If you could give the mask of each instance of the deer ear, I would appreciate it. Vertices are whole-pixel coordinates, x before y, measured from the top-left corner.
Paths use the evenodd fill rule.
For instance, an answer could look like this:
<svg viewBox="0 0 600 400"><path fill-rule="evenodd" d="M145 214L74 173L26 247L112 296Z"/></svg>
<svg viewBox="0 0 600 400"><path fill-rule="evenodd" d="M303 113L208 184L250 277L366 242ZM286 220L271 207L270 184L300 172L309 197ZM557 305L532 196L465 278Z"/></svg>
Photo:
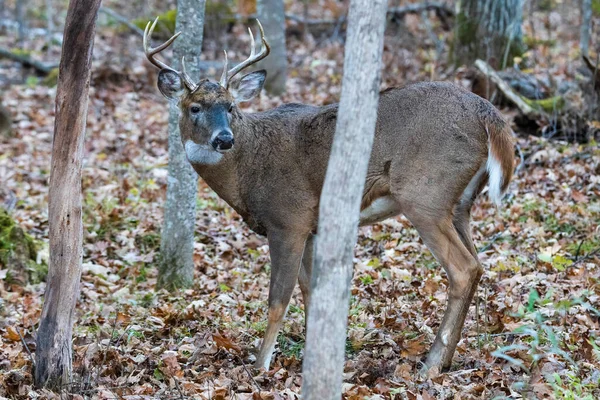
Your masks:
<svg viewBox="0 0 600 400"><path fill-rule="evenodd" d="M158 82L157 84L160 91L167 99L172 100L178 100L184 91L184 86L181 78L177 72L172 70L166 69L162 69L158 75Z"/></svg>
<svg viewBox="0 0 600 400"><path fill-rule="evenodd" d="M263 87L266 77L266 70L260 70L248 74L242 77L238 85L236 97L236 102L245 102L251 100L259 94Z"/></svg>

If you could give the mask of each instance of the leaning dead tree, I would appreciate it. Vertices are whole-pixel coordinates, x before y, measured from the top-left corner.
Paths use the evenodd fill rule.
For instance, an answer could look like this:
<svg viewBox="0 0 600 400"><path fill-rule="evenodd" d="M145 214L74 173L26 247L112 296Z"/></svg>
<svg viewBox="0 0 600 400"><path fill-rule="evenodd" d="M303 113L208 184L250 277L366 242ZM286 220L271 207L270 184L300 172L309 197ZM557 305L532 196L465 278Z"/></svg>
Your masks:
<svg viewBox="0 0 600 400"><path fill-rule="evenodd" d="M359 219L360 206L375 129L379 95L380 70L386 14L387 0L351 0L341 99L337 119L336 129L325 180L320 200L318 233L315 243L315 252L311 286L313 291L310 300L307 331L306 352L303 365L303 398L307 400L319 399L336 400L341 399L342 378L350 287L353 268L353 257Z"/></svg>
<svg viewBox="0 0 600 400"><path fill-rule="evenodd" d="M56 113L50 177L48 218L49 222L49 244L50 250L49 265L44 303L36 341L36 361L34 378L36 386L60 389L71 381L72 369L72 328L74 321L75 307L79 292L82 257L81 174L84 138L87 114L88 95L96 19L101 0L71 0L67 11L56 99Z"/></svg>
<svg viewBox="0 0 600 400"><path fill-rule="evenodd" d="M187 160L180 135L179 126L179 108L177 103L171 102L169 109L169 130L168 139L169 163L167 193L164 216L164 223L161 235L161 252L157 287L169 290L191 286L194 274L193 251L196 214L196 200L198 176ZM174 68L178 68L184 56L189 74L195 79L199 77L200 54L202 45L205 10L205 0L178 0L176 23L176 31L182 32L178 40L173 43L173 49L174 59L172 64Z"/></svg>

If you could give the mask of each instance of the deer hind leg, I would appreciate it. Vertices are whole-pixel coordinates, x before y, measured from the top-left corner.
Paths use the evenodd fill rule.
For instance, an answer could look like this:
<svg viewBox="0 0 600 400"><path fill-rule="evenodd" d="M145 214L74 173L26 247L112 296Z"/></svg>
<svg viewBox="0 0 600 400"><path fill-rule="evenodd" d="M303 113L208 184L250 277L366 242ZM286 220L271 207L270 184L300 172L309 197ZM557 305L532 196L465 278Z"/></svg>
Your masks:
<svg viewBox="0 0 600 400"><path fill-rule="evenodd" d="M455 209L453 220L453 224L455 228L458 233L460 238L467 249L476 259L477 257L477 251L472 239L470 224L470 214L471 210L472 202L466 202L458 205Z"/></svg>
<svg viewBox="0 0 600 400"><path fill-rule="evenodd" d="M449 282L448 297L448 302L444 316L435 339L426 360L427 369L436 368L440 371L445 368L450 367L453 355L461 335L462 328L471 302L482 274L482 267L474 254L468 249L454 224L450 215L440 218L429 215L430 211L419 210L413 210L405 215L413 223L423 240L447 273ZM460 219L461 229L464 229L464 221Z"/></svg>
<svg viewBox="0 0 600 400"><path fill-rule="evenodd" d="M277 337L279 331L297 281L301 261L307 235L286 231L278 230L276 231L269 231L268 236L271 260L271 272L268 305L268 323L255 365L258 368L269 368Z"/></svg>

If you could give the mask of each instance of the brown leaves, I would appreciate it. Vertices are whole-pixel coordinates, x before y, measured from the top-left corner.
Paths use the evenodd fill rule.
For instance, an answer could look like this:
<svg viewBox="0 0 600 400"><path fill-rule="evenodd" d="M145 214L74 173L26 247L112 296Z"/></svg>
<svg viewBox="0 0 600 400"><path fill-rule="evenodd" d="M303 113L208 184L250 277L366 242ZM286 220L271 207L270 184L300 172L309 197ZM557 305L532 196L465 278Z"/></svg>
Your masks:
<svg viewBox="0 0 600 400"><path fill-rule="evenodd" d="M193 288L179 293L154 292L167 177L167 109L149 80L135 41L123 42L123 33L103 28L95 50L95 60L116 62L126 52L127 79L119 86L107 84L91 88L83 174L84 266L73 338L75 378L92 383L90 398L130 399L181 398L216 399L292 399L300 396L301 360L304 347L304 315L301 298L296 291L282 333L279 341L271 372L256 372L251 365L265 328L270 263L266 239L253 233L200 179L194 262L197 269ZM600 366L600 325L594 310L599 302L600 259L598 235L600 231L600 155L596 147L545 140L516 132L524 163L501 207L495 209L484 194L473 207L472 230L485 272L477 296L478 308L471 307L451 370L434 377L420 377L417 370L436 334L447 299L448 279L407 219L398 217L359 231L349 320L344 399L402 399L523 397L518 385L526 385L534 398L553 397L553 374L560 375L564 389L596 386ZM44 86L16 84L2 92L3 102L13 115L16 138L0 140L0 185L18 200L13 216L28 233L47 242L47 198L55 93ZM40 315L44 284L15 289L6 283L6 274L0 273L0 396L12 398L47 394L31 388L31 362L17 332L34 352L33 334ZM339 101L344 45L334 40L314 42L310 37L304 42L288 39L291 70L287 93L281 97L263 96L244 110L265 110L284 101L321 104ZM433 59L421 16L407 17L397 35L387 35L382 86L402 85L412 81L437 78L447 70L444 59ZM553 331L559 347L576 361L580 370L574 371L560 354L548 352L529 376L492 352L514 344L527 348L506 353L531 368L533 355L549 349L550 338L539 328L540 344L534 345L534 334L514 333L538 323L540 316ZM335 18L345 12L344 3L325 0L310 3L310 18ZM249 38L240 25L234 25L235 45L245 46ZM302 14L301 2L285 2L291 13ZM560 62L555 70L575 71L565 63ZM575 304L575 299L585 299L591 307ZM529 304L532 289L540 296Z"/></svg>
<svg viewBox="0 0 600 400"><path fill-rule="evenodd" d="M20 336L16 328L12 326L7 326L5 329L4 337L9 340L16 342L16 341L20 341Z"/></svg>
<svg viewBox="0 0 600 400"><path fill-rule="evenodd" d="M233 350L239 353L242 350L241 347L228 338L220 335L221 334L214 333L212 336L213 340L214 340L218 347L224 349L228 351Z"/></svg>

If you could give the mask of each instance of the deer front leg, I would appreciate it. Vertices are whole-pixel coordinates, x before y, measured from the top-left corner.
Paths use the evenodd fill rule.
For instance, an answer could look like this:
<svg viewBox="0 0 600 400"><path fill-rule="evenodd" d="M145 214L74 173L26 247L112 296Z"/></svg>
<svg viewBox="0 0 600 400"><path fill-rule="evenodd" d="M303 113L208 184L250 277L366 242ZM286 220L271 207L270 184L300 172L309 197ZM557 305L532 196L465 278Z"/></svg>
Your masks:
<svg viewBox="0 0 600 400"><path fill-rule="evenodd" d="M305 314L305 323L308 319L308 312L310 299L311 287L312 266L313 260L313 251L314 235L311 234L308 238L306 242L302 259L302 263L298 279L299 284L302 294L304 304Z"/></svg>
<svg viewBox="0 0 600 400"><path fill-rule="evenodd" d="M298 275L307 234L281 230L268 231L268 239L270 248L271 268L270 286L268 304L268 323L264 338L255 364L256 368L269 368L277 337L279 331L295 286L298 279Z"/></svg>

